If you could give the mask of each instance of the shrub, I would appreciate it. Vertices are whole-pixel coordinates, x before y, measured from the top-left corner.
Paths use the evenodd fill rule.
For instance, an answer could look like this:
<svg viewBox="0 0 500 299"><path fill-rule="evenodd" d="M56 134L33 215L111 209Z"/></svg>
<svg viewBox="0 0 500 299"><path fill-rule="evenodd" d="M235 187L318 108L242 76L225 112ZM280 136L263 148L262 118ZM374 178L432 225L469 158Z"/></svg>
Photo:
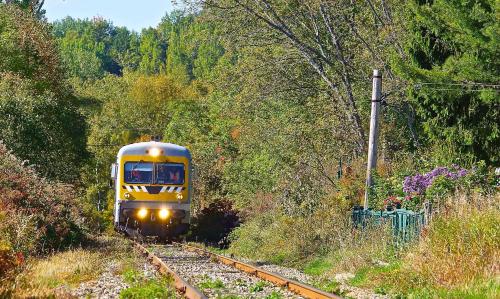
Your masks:
<svg viewBox="0 0 500 299"><path fill-rule="evenodd" d="M500 241L498 233L500 229L500 216L498 208L500 203L499 194L484 196L475 194L474 196L463 194L448 197L441 212L435 218L423 235L419 244L406 252L399 266L389 272L382 275L371 275L370 281L389 289L392 294L404 294L409 297L422 298L451 297L460 298L467 297L494 298L500 286L495 280L500 273Z"/></svg>
<svg viewBox="0 0 500 299"><path fill-rule="evenodd" d="M227 247L228 243L227 237L232 230L239 225L239 219L238 212L233 209L231 202L223 200L212 203L207 207L201 210L201 212L193 219L192 223L191 238L207 243L218 244L223 247Z"/></svg>
<svg viewBox="0 0 500 299"><path fill-rule="evenodd" d="M3 249L15 253L29 254L40 253L45 253L65 247L80 241L83 236L81 225L82 221L79 207L74 189L68 185L48 181L37 174L33 168L26 166L9 152L4 145L0 143L0 244L3 244Z"/></svg>

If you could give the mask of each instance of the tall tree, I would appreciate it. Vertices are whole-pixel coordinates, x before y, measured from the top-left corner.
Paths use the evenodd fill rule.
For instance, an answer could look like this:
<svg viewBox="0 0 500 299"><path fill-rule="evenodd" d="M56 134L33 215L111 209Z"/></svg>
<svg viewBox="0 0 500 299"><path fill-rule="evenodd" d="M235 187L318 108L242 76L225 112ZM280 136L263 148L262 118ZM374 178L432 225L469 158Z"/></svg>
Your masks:
<svg viewBox="0 0 500 299"><path fill-rule="evenodd" d="M500 163L500 158L497 153L500 145L500 99L499 95L500 69L499 51L500 47L500 25L498 11L498 1L491 0L483 1L475 0L471 1L461 0L454 1L437 0L433 1L408 1L408 12L406 25L408 34L405 43L406 53L410 59L397 65L397 73L412 83L409 93L415 107L422 127L430 143L439 143L444 141L457 149L459 155L467 155L477 159L483 159L492 164Z"/></svg>
<svg viewBox="0 0 500 299"><path fill-rule="evenodd" d="M368 0L364 2L352 1L311 0L307 1L282 1L216 0L196 1L220 15L222 23L227 26L232 35L234 41L245 39L255 45L268 43L279 44L297 51L327 86L334 106L340 106L351 126L350 131L354 136L357 151L361 153L366 147L365 128L360 107L360 102L367 94L359 88L360 80L368 77L372 68L378 67L388 70L388 64L383 58L382 53L398 43L393 34L386 34L392 30L393 24L389 1L378 1Z"/></svg>
<svg viewBox="0 0 500 299"><path fill-rule="evenodd" d="M0 3L13 4L17 5L23 9L26 10L30 11L33 15L40 19L45 17L45 11L43 7L45 0L0 0Z"/></svg>
<svg viewBox="0 0 500 299"><path fill-rule="evenodd" d="M140 71L146 74L156 74L165 69L165 61L166 43L160 39L158 31L152 28L144 29L141 34L140 48L141 60L139 66Z"/></svg>
<svg viewBox="0 0 500 299"><path fill-rule="evenodd" d="M77 178L80 166L86 157L84 142L85 138L85 126L84 121L76 108L68 88L64 83L64 73L60 65L55 44L45 23L34 18L32 14L12 5L0 5L0 35L2 39L0 46L0 53L3 58L0 63L0 112L3 116L0 121L0 138L8 148L21 158L27 160L36 167L39 172L52 179L71 181Z"/></svg>

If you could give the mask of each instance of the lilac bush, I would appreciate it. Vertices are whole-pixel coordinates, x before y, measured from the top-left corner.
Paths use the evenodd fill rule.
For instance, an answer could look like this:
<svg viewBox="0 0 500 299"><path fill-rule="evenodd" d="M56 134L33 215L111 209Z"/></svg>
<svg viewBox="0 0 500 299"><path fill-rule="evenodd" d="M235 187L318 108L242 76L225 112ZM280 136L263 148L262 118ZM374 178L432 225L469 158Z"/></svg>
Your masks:
<svg viewBox="0 0 500 299"><path fill-rule="evenodd" d="M446 167L437 167L431 171L427 173L422 174L418 174L414 176L409 176L405 178L403 185L403 191L407 194L417 194L422 195L432 184L437 177L443 176L452 180L456 180L468 174L468 171L455 165L450 168Z"/></svg>

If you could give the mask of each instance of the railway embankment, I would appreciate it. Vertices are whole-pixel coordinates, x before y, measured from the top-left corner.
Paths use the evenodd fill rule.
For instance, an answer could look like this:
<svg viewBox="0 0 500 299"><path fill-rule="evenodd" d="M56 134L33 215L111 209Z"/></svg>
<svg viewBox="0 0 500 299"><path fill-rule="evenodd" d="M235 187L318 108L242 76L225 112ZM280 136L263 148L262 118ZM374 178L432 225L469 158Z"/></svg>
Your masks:
<svg viewBox="0 0 500 299"><path fill-rule="evenodd" d="M62 251L43 258L31 258L27 261L22 272L17 275L15 287L9 295L13 297L28 297L85 298L176 298L177 296L170 277L163 276L145 259L139 251L135 250L130 241L120 236L102 236L90 238L89 243L79 248Z"/></svg>

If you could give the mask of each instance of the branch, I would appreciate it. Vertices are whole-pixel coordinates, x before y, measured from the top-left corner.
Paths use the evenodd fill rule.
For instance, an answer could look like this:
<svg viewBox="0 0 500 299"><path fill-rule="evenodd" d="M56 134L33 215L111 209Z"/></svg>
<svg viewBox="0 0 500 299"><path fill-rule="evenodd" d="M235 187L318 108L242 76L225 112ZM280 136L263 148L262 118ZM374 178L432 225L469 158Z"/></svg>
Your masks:
<svg viewBox="0 0 500 299"><path fill-rule="evenodd" d="M350 81L349 70L348 72L347 63L343 54L343 51L336 34L330 24L331 24L330 18L323 5L320 5L320 12L323 18L326 27L331 37L332 42L335 46L337 55L337 59L340 61L343 70L342 73L343 82L347 92L347 104L351 111L351 117L354 122L355 127L359 138L357 142L361 150L365 149L367 145L366 144L363 127L362 128L361 122L356 104L352 90L352 85Z"/></svg>

